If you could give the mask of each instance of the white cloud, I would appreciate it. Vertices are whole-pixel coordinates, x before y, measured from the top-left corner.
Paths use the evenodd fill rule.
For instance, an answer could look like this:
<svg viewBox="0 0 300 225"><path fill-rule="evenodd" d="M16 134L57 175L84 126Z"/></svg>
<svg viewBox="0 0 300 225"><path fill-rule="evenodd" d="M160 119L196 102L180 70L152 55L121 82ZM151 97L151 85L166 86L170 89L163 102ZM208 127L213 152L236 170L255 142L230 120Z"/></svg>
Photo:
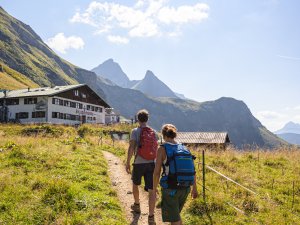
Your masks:
<svg viewBox="0 0 300 225"><path fill-rule="evenodd" d="M265 126L269 129L269 130L274 131L281 129L287 122L292 121L298 123L300 123L300 116L299 111L300 107L298 106L296 107L288 107L284 108L278 112L274 111L268 111L268 110L255 113L255 117Z"/></svg>
<svg viewBox="0 0 300 225"><path fill-rule="evenodd" d="M285 116L281 114L273 111L262 111L257 113L257 117L263 119L277 119L282 118Z"/></svg>
<svg viewBox="0 0 300 225"><path fill-rule="evenodd" d="M49 47L61 53L65 54L67 49L83 49L85 43L84 42L81 37L73 36L65 37L64 33L58 33L53 37L48 39L46 42Z"/></svg>
<svg viewBox="0 0 300 225"><path fill-rule="evenodd" d="M134 37L147 37L158 36L159 34L159 30L157 24L154 23L151 19L147 19L136 26L129 31L129 36Z"/></svg>
<svg viewBox="0 0 300 225"><path fill-rule="evenodd" d="M172 7L165 7L161 8L158 15L158 19L162 22L168 24L174 23L176 24L180 24L192 22L200 22L203 20L208 18L208 14L209 8L207 4L200 3L193 6L186 6L188 5L178 7L177 9Z"/></svg>
<svg viewBox="0 0 300 225"><path fill-rule="evenodd" d="M184 24L191 23L198 23L208 18L209 6L203 3L199 3L194 5L182 5L175 8L168 5L169 0L137 0L135 4L131 7L117 3L105 2L100 2L94 1L90 3L87 9L82 12L77 11L69 21L73 23L81 23L96 27L97 31L94 33L101 34L107 33L107 40L109 35L116 36L124 36L124 33L129 37L151 37L170 36L169 34L181 34L181 28Z"/></svg>
<svg viewBox="0 0 300 225"><path fill-rule="evenodd" d="M107 38L110 42L114 43L123 44L128 44L129 42L130 41L126 38L120 36L116 36L111 35L107 36Z"/></svg>
<svg viewBox="0 0 300 225"><path fill-rule="evenodd" d="M295 115L297 116L294 116L293 122L295 122L300 123L300 115Z"/></svg>
<svg viewBox="0 0 300 225"><path fill-rule="evenodd" d="M274 111L260 111L255 114L256 118L259 119L260 122L269 129L269 130L274 131L278 130L283 127L285 123L286 117L285 115Z"/></svg>
<svg viewBox="0 0 300 225"><path fill-rule="evenodd" d="M289 56L281 55L276 55L277 57L290 60L300 60L300 58L298 57Z"/></svg>

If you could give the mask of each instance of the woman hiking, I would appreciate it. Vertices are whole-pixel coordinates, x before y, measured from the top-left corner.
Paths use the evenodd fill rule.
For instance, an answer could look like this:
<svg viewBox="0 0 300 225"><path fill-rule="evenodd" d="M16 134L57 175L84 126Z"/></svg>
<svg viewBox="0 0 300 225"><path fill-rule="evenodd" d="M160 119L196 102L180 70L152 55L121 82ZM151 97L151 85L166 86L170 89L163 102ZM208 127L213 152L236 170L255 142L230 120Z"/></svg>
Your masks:
<svg viewBox="0 0 300 225"><path fill-rule="evenodd" d="M194 158L191 154L183 145L176 142L175 139L177 134L177 130L175 126L171 124L167 124L162 127L162 133L165 143L161 145L158 149L155 167L153 177L153 194L156 195L159 182L162 188L162 216L163 222L169 222L173 225L182 225L182 221L180 215L182 209L190 192L193 199L198 196L195 175ZM160 179L162 167L163 171L161 179ZM189 172L180 173L181 170ZM173 161L180 162L184 163L174 163ZM178 168L181 166L186 168ZM192 189L189 187L192 186Z"/></svg>

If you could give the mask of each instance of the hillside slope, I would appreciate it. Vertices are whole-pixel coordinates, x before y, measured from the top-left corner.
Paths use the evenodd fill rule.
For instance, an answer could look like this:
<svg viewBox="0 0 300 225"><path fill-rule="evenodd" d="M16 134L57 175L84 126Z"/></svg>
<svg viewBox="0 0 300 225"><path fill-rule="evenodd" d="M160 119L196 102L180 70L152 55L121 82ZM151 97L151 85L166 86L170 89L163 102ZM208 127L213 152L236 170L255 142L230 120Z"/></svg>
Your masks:
<svg viewBox="0 0 300 225"><path fill-rule="evenodd" d="M39 85L32 81L24 75L12 69L7 66L0 64L0 89L20 89L30 87L34 88L39 86Z"/></svg>
<svg viewBox="0 0 300 225"><path fill-rule="evenodd" d="M75 66L56 55L29 26L11 16L0 6L0 63L7 66L24 75L35 83L41 86L64 85L70 84L85 83L89 84L94 89L104 96L104 93L97 86L98 78L94 73Z"/></svg>

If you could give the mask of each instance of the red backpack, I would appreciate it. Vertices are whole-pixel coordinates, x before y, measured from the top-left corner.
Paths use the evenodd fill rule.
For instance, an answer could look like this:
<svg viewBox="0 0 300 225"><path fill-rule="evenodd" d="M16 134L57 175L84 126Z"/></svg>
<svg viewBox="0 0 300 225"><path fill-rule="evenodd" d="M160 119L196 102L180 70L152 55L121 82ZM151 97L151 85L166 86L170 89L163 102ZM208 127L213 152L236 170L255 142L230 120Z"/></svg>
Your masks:
<svg viewBox="0 0 300 225"><path fill-rule="evenodd" d="M147 160L153 160L156 158L157 150L158 147L156 135L154 130L149 127L141 127L140 142L137 153L143 158Z"/></svg>

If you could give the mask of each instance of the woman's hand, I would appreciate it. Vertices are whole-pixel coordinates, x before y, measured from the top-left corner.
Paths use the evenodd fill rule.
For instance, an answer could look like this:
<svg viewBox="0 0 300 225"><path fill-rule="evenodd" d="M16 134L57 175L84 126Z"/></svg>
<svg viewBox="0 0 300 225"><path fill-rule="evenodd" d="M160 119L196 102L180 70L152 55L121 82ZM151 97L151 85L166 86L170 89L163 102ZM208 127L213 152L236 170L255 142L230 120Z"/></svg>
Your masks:
<svg viewBox="0 0 300 225"><path fill-rule="evenodd" d="M194 199L198 197L198 193L197 188L194 188L193 186L191 193L191 197Z"/></svg>

